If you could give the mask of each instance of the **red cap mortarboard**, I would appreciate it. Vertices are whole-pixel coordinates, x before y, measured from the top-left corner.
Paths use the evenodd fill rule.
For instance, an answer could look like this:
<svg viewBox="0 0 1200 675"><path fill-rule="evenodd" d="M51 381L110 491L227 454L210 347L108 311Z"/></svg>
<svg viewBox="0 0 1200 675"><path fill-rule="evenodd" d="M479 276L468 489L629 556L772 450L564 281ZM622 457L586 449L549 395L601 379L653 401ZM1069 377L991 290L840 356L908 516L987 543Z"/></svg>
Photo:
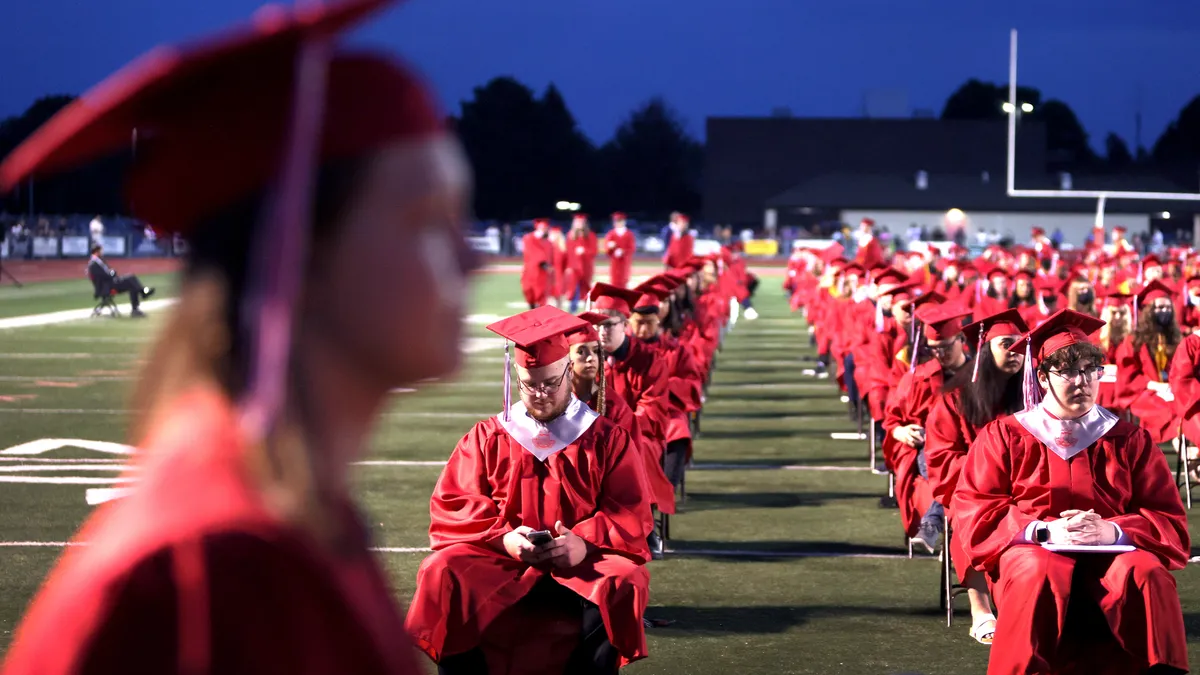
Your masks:
<svg viewBox="0 0 1200 675"><path fill-rule="evenodd" d="M918 309L916 313L917 318L924 324L923 332L926 341L938 341L947 340L962 333L963 319L970 316L970 310L961 304L954 303L949 305L927 305Z"/></svg>
<svg viewBox="0 0 1200 675"><path fill-rule="evenodd" d="M1010 351L1021 352L1025 350L1024 342L1028 340L1028 346L1033 357L1039 362L1060 349L1074 344L1091 343L1089 336L1103 326L1105 322L1089 315L1068 309L1062 309L1050 316L1042 325L1026 334L1022 340L1010 347Z"/></svg>
<svg viewBox="0 0 1200 675"><path fill-rule="evenodd" d="M875 221L870 218L863 218L860 222L860 226L863 226L869 229L875 227Z"/></svg>
<svg viewBox="0 0 1200 675"><path fill-rule="evenodd" d="M1158 256L1154 254L1150 254L1145 257L1141 261L1143 268L1146 268L1154 266L1162 266L1162 260Z"/></svg>
<svg viewBox="0 0 1200 675"><path fill-rule="evenodd" d="M851 262L845 265L840 269L840 273L844 275L852 275L862 278L866 273L866 269L860 264Z"/></svg>
<svg viewBox="0 0 1200 675"><path fill-rule="evenodd" d="M642 294L634 290L617 287L603 282L598 282L593 287L590 294L593 309L610 310L615 311L628 318L632 311L637 304Z"/></svg>
<svg viewBox="0 0 1200 675"><path fill-rule="evenodd" d="M878 295L887 295L891 293L886 289L903 284L908 281L908 276L893 268L885 267L879 269L879 271L872 270L874 282L881 292Z"/></svg>
<svg viewBox="0 0 1200 675"><path fill-rule="evenodd" d="M618 221L622 221L626 220L626 214L620 211L616 211L611 214L611 218L614 222Z"/></svg>
<svg viewBox="0 0 1200 675"><path fill-rule="evenodd" d="M946 297L935 291L931 291L920 296L912 301L912 307L914 311L918 311L922 307L936 305L946 302Z"/></svg>
<svg viewBox="0 0 1200 675"><path fill-rule="evenodd" d="M548 228L550 223L548 219L541 218L533 220L533 226L538 229Z"/></svg>
<svg viewBox="0 0 1200 675"><path fill-rule="evenodd" d="M1140 307L1145 307L1150 303L1159 298L1168 297L1173 296L1174 292L1171 287L1159 280L1155 279L1148 283L1136 296Z"/></svg>
<svg viewBox="0 0 1200 675"><path fill-rule="evenodd" d="M160 47L128 65L63 109L22 144L0 166L0 192L6 192L23 179L69 169L92 160L128 150L135 129L141 146L124 188L136 214L162 232L186 233L201 221L254 194L273 188L287 149L288 121L295 97L297 55L309 40L331 38L391 1L387 0L355 0L289 9L272 6L259 11L250 24L207 40L180 47ZM388 57L335 52L329 61L316 157L318 162L352 158L401 139L437 134L444 124L427 88L411 73Z"/></svg>
<svg viewBox="0 0 1200 675"><path fill-rule="evenodd" d="M516 344L515 361L517 365L527 369L541 367L555 363L568 355L569 351L566 334L571 331L590 326L588 322L571 314L547 305L521 313L488 325L487 329Z"/></svg>
<svg viewBox="0 0 1200 675"><path fill-rule="evenodd" d="M1032 236L1036 237L1045 235L1045 231L1043 227L1035 226L1031 228L1031 232Z"/></svg>

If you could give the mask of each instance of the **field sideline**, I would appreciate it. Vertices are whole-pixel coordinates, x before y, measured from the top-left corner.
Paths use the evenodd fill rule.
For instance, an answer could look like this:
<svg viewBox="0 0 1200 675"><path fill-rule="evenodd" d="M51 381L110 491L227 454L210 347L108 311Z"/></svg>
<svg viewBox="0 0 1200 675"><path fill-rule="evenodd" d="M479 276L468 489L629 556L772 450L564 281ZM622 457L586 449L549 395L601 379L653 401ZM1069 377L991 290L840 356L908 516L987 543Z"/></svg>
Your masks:
<svg viewBox="0 0 1200 675"><path fill-rule="evenodd" d="M688 501L671 525L673 555L651 565L650 617L675 622L648 632L651 657L626 669L633 675L703 673L886 674L958 675L985 672L988 649L970 640L966 602L949 630L938 607L938 563L929 555L907 560L896 511L878 508L887 480L869 472L864 442L831 440L830 433L853 431L833 383L802 376L812 357L802 320L788 312L776 271L758 289L758 321L738 321L721 351L687 485ZM95 502L119 488L116 474L125 460L126 397L165 309L158 307L144 320L87 319L0 329L0 523L0 656L8 646L15 624L48 569ZM361 501L370 518L374 540L402 601L411 597L417 567L427 547L428 498L441 467L456 441L474 422L499 410L503 358L499 341L483 329L484 320L517 312L521 302L515 273L501 267L476 278L463 372L451 380L419 383L396 392L371 441L371 450L356 469ZM81 261L71 261L68 277L30 283L22 290L0 282L0 319L91 308ZM1185 613L1192 664L1200 664L1200 570L1194 565L1176 575ZM116 269L138 271L169 300L174 285L164 269L139 270L121 260ZM646 263L634 272L648 275L657 268Z"/></svg>

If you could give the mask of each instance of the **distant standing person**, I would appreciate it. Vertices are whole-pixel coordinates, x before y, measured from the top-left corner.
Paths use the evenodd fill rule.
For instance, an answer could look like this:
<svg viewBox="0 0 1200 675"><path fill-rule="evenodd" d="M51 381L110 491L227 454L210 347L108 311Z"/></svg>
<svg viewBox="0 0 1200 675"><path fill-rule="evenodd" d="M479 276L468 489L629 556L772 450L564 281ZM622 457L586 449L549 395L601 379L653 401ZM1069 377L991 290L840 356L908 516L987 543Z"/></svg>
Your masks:
<svg viewBox="0 0 1200 675"><path fill-rule="evenodd" d="M586 297L593 283L595 268L595 258L597 254L597 239L595 233L591 231L586 214L575 214L567 239L567 267L568 279L566 294L569 300L571 313L575 314L580 299Z"/></svg>
<svg viewBox="0 0 1200 675"><path fill-rule="evenodd" d="M545 304L551 289L553 266L553 248L548 238L549 220L537 218L534 222L534 231L523 236L523 267L520 282L523 294L531 309Z"/></svg>
<svg viewBox="0 0 1200 675"><path fill-rule="evenodd" d="M673 269L681 267L692 257L694 249L694 238L689 231L689 220L683 213L673 212L669 223L670 235L663 261L667 269Z"/></svg>
<svg viewBox="0 0 1200 675"><path fill-rule="evenodd" d="M636 240L633 234L627 229L625 213L617 212L612 214L613 227L607 234L605 240L605 250L610 259L610 284L622 288L627 288L630 279L633 255L636 250Z"/></svg>

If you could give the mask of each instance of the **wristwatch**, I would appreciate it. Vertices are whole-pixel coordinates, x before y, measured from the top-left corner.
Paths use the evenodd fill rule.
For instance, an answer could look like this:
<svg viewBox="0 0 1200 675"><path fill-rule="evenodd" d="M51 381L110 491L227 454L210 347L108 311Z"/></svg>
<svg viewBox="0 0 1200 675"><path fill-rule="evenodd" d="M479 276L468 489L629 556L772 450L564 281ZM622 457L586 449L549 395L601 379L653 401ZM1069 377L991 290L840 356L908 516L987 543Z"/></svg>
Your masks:
<svg viewBox="0 0 1200 675"><path fill-rule="evenodd" d="M1042 544L1047 543L1050 538L1050 533L1048 528L1045 524L1035 527L1034 537L1037 543Z"/></svg>

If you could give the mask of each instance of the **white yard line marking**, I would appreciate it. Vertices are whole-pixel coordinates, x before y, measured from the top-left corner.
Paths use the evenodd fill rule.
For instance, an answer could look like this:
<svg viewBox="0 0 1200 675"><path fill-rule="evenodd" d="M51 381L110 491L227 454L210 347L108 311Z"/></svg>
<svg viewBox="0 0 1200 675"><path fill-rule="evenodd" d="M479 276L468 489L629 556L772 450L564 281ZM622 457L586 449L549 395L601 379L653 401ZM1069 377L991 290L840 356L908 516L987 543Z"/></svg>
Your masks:
<svg viewBox="0 0 1200 675"><path fill-rule="evenodd" d="M0 354L0 360L20 360L24 359L33 360L62 360L87 359L105 357L111 357L120 353L106 353L102 354L88 353L56 353L52 352L48 353L21 353L6 353Z"/></svg>
<svg viewBox="0 0 1200 675"><path fill-rule="evenodd" d="M0 465L0 473L51 472L81 471L90 472L106 472L123 471L131 467L119 464L51 464L9 465Z"/></svg>
<svg viewBox="0 0 1200 675"><path fill-rule="evenodd" d="M0 408L0 414L37 414L54 415L77 414L124 415L129 413L130 411L123 409L78 409L56 408Z"/></svg>
<svg viewBox="0 0 1200 675"><path fill-rule="evenodd" d="M408 467L412 466L429 467L441 467L446 465L448 461L442 460L430 460L426 461L412 460L365 460L351 463L355 466L381 467L385 466Z"/></svg>
<svg viewBox="0 0 1200 675"><path fill-rule="evenodd" d="M5 318L0 320L0 330L57 324L88 319L92 316L93 310L89 308L69 310L40 314ZM140 308L145 312L149 312L167 308L176 301L172 298L152 300L141 302Z"/></svg>
<svg viewBox="0 0 1200 675"><path fill-rule="evenodd" d="M672 555L687 556L692 555L701 556L741 558L776 558L780 557L795 558L852 558L875 559L909 559L907 553L886 554L882 553L854 553L810 551L768 551L764 550L716 549L667 549L667 553ZM911 559L920 559L937 560L937 556L915 556Z"/></svg>
<svg viewBox="0 0 1200 675"><path fill-rule="evenodd" d="M828 389L830 385L821 383L786 382L782 383L747 383L727 384L715 382L711 385L714 390L724 391L729 390L807 390Z"/></svg>
<svg viewBox="0 0 1200 675"><path fill-rule="evenodd" d="M0 451L0 455L40 455L50 451L66 447L74 447L107 454L124 455L133 454L135 447L119 443L81 439L40 439L23 443Z"/></svg>
<svg viewBox="0 0 1200 675"><path fill-rule="evenodd" d="M34 382L38 381L51 382L128 382L137 380L138 378L134 376L71 376L7 375L5 376L0 376L0 382Z"/></svg>
<svg viewBox="0 0 1200 675"><path fill-rule="evenodd" d="M11 542L0 542L0 547L19 548L47 547L56 548L61 548L71 546L87 545L80 542L48 542L26 541L13 541Z"/></svg>
<svg viewBox="0 0 1200 675"><path fill-rule="evenodd" d="M869 471L870 467L822 465L772 464L759 464L713 463L697 463L690 468L697 470L773 470L806 471L838 472L842 471L853 472Z"/></svg>
<svg viewBox="0 0 1200 675"><path fill-rule="evenodd" d="M409 554L414 553L427 553L432 552L432 549L425 547L418 548L414 547L375 547L370 549L371 551L381 553Z"/></svg>
<svg viewBox="0 0 1200 675"><path fill-rule="evenodd" d="M121 459L78 459L56 458L46 458L23 456L15 457L0 457L0 466L4 466L9 462L13 463L20 462L42 464L56 464L83 463L105 465L121 465L125 461Z"/></svg>
<svg viewBox="0 0 1200 675"><path fill-rule="evenodd" d="M851 440L860 441L867 440L867 434L860 434L856 432L835 432L830 434L831 439L836 440Z"/></svg>
<svg viewBox="0 0 1200 675"><path fill-rule="evenodd" d="M87 485L109 485L132 482L132 478L100 478L69 476L63 477L28 476L12 476L0 475L0 483L33 484Z"/></svg>

